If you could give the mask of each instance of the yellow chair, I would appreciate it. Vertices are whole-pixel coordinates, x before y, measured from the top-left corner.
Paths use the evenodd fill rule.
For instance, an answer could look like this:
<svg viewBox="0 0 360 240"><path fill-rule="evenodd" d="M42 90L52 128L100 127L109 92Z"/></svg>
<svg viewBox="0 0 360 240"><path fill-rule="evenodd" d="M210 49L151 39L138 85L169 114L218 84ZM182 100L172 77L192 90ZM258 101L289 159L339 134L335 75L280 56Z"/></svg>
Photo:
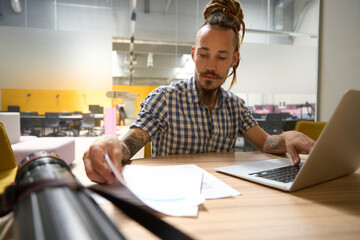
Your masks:
<svg viewBox="0 0 360 240"><path fill-rule="evenodd" d="M321 133L326 124L326 122L321 122L303 121L299 121L296 123L295 130L303 133L311 138L316 141Z"/></svg>
<svg viewBox="0 0 360 240"><path fill-rule="evenodd" d="M151 152L151 142L148 142L144 147L144 158L151 157L152 157Z"/></svg>
<svg viewBox="0 0 360 240"><path fill-rule="evenodd" d="M11 145L3 124L0 121L0 151L1 155L0 162L0 194L4 192L5 188L12 183L15 179L17 171L17 166L14 154L12 150Z"/></svg>

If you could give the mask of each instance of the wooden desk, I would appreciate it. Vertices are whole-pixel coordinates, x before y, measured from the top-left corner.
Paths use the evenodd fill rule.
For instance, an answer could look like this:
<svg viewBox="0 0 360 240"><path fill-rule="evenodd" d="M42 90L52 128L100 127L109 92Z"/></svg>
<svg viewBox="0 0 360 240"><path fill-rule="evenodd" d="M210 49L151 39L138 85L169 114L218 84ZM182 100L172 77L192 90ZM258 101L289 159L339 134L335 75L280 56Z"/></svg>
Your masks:
<svg viewBox="0 0 360 240"><path fill-rule="evenodd" d="M238 153L220 153L180 155L143 159L133 161L133 165L144 165L151 166L185 164L195 164L212 174L242 193L242 195L231 198L207 200L199 207L198 217L194 218L189 217L184 218L161 216L163 220L168 222L197 239L302 239L360 239L360 171L344 177L291 193L287 193L216 172L215 167L244 163L251 161L271 158L274 156L258 153L240 152ZM110 204L103 204L102 208L129 239L153 239L152 235L122 214Z"/></svg>

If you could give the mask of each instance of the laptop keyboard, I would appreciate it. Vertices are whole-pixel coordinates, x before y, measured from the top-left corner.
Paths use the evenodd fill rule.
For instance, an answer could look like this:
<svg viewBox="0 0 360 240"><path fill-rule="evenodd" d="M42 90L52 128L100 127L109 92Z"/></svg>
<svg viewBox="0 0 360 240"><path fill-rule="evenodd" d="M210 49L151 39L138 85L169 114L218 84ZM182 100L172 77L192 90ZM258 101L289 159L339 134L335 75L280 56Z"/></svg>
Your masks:
<svg viewBox="0 0 360 240"><path fill-rule="evenodd" d="M298 173L302 165L301 163L300 165L296 166L292 165L284 167L269 170L251 173L249 173L249 175L253 175L257 177L260 177L285 183L288 183L293 181Z"/></svg>

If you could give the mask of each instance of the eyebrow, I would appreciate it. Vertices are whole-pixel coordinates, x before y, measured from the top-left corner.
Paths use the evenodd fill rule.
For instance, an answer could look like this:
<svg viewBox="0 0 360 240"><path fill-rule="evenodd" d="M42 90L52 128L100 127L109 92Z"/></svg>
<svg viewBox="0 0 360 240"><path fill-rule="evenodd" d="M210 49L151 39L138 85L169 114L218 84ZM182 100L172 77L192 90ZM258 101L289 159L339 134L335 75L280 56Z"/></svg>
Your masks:
<svg viewBox="0 0 360 240"><path fill-rule="evenodd" d="M207 51L211 50L210 49L206 47L199 47L199 49ZM229 53L229 51L225 50L222 50L218 51L218 53Z"/></svg>

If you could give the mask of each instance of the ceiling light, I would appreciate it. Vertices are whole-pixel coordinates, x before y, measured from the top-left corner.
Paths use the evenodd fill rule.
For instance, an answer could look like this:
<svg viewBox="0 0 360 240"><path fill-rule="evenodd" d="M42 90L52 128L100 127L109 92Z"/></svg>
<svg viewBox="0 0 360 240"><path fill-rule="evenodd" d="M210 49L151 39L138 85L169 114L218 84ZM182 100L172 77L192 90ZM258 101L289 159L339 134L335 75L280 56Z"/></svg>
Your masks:
<svg viewBox="0 0 360 240"><path fill-rule="evenodd" d="M20 13L22 12L22 8L20 0L10 0L11 6L14 12L16 13Z"/></svg>
<svg viewBox="0 0 360 240"><path fill-rule="evenodd" d="M148 55L147 62L147 67L153 67L153 53L149 53Z"/></svg>

